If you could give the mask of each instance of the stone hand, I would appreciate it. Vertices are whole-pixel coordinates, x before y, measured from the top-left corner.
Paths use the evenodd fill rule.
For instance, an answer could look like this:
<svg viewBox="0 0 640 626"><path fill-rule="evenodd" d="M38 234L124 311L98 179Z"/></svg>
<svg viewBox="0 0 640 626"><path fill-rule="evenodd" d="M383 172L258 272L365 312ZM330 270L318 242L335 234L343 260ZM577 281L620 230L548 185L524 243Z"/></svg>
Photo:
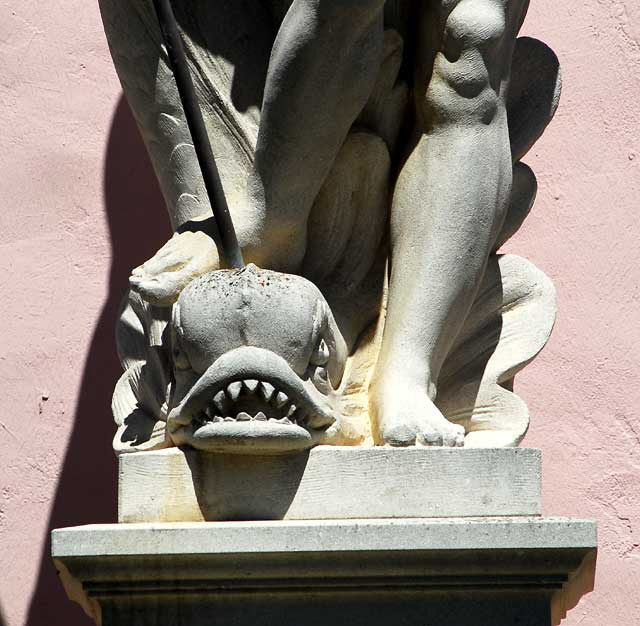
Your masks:
<svg viewBox="0 0 640 626"><path fill-rule="evenodd" d="M156 306L171 306L178 298L183 289L194 279L210 271L219 269L220 263L216 244L210 236L200 231L177 232L150 260L133 270L129 280L132 289L138 292L146 300Z"/></svg>

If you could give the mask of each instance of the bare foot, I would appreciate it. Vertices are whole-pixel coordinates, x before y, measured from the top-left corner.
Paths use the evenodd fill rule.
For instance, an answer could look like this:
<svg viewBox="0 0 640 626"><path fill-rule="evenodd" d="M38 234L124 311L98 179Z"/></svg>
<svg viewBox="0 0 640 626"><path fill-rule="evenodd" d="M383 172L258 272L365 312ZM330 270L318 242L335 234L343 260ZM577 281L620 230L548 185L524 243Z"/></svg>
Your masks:
<svg viewBox="0 0 640 626"><path fill-rule="evenodd" d="M148 261L133 270L129 280L132 289L140 293L143 298L152 304L159 306L169 306L175 302L184 288L194 279L210 271L218 269L220 265L216 245L212 238L203 232L187 232L177 233Z"/></svg>
<svg viewBox="0 0 640 626"><path fill-rule="evenodd" d="M371 408L377 420L379 433L384 444L399 447L415 446L463 447L465 432L463 427L452 423L446 419L433 403L425 389L420 386L400 382L396 380L379 383L371 389Z"/></svg>

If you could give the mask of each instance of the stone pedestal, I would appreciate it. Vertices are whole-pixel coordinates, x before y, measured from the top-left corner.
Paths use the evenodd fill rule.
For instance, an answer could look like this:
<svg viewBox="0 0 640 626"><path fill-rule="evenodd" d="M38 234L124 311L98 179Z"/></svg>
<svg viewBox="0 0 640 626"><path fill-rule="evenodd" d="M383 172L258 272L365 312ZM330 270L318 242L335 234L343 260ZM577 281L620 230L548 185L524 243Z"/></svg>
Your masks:
<svg viewBox="0 0 640 626"><path fill-rule="evenodd" d="M539 452L528 450L317 450L310 453L289 484L281 472L283 460L272 459L271 472L265 469L262 492L255 469L251 471L238 459L190 458L177 451L127 457L121 464L120 507L121 520L149 518L144 522L60 529L53 532L53 556L69 595L105 626L303 625L368 626L396 624L405 626L552 626L592 587L597 540L595 522L539 516ZM186 517L218 519L225 513L245 518L251 511L264 515L262 521L168 522L161 519L163 509L172 521L184 510ZM231 493L230 506L224 508L222 495ZM194 476L191 490L184 490L188 475ZM207 466L208 478L192 469ZM175 500L169 496L172 476ZM216 485L219 495L206 491Z"/></svg>
<svg viewBox="0 0 640 626"><path fill-rule="evenodd" d="M541 511L541 456L539 450L514 448L492 449L358 448L321 446L296 455L262 457L212 454L174 448L160 451L120 456L119 487L119 522L145 522L304 519L407 518L540 515Z"/></svg>

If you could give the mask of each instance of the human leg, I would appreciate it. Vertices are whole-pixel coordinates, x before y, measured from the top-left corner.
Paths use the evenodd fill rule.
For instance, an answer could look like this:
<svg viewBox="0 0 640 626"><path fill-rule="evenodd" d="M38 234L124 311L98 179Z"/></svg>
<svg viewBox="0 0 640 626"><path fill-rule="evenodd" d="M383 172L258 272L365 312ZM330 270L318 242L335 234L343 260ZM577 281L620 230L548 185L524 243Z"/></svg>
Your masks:
<svg viewBox="0 0 640 626"><path fill-rule="evenodd" d="M243 249L246 261L268 268L291 272L299 271L306 247L306 222L313 203L353 122L364 106L370 94L379 68L383 37L383 0L288 0L290 5L279 29L271 54L264 93L255 157L244 198L233 197L229 199L239 242ZM193 234L178 232L153 259L134 271L131 284L153 303L165 305L175 301L184 285L195 276L219 265L214 241L201 240L202 253L193 255ZM218 151L221 171L225 169L224 151Z"/></svg>
<svg viewBox="0 0 640 626"><path fill-rule="evenodd" d="M388 310L381 352L371 392L371 406L382 442L394 445L420 444L454 446L463 445L463 429L447 421L434 405L440 368L474 300L494 239L501 225L511 189L512 168L505 103L513 44L526 8L527 0L443 0L436 2L426 2L420 25L421 40L416 63L416 90L418 117L423 133L398 178L391 215L392 252Z"/></svg>

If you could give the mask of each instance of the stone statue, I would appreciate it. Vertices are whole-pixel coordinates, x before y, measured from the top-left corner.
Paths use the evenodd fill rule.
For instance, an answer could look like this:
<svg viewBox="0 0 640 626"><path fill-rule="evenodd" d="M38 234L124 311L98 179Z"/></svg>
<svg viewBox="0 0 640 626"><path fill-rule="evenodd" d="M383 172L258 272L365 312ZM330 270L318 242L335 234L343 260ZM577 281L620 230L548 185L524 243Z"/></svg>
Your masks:
<svg viewBox="0 0 640 626"><path fill-rule="evenodd" d="M267 454L291 452L319 444L470 447L518 445L530 422L525 403L513 393L513 377L544 348L555 318L555 291L549 279L524 258L496 252L518 230L533 205L537 184L532 170L521 161L554 116L560 94L559 64L551 49L535 39L517 38L529 0L176 0L173 4L240 245L249 264L241 270L225 269L183 110L150 0L99 0L115 65L160 181L175 234L154 257L135 270L117 332L119 353L125 371L114 392L113 409L118 428L114 443L117 453L184 445L210 451Z"/></svg>

